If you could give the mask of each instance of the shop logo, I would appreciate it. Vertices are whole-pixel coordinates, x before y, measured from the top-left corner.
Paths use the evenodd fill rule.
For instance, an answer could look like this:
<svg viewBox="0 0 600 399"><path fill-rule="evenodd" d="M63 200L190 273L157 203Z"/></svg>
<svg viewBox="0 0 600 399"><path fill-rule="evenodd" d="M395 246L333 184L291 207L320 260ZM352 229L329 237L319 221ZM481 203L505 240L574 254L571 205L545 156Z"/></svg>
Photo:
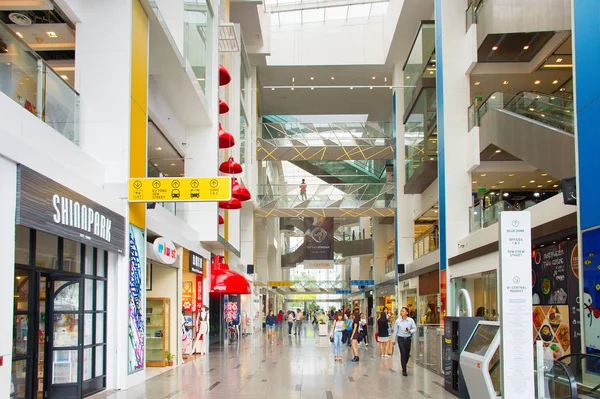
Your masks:
<svg viewBox="0 0 600 399"><path fill-rule="evenodd" d="M111 241L111 232L112 222L110 218L93 209L93 208L65 196L61 196L54 194L52 200L54 211L53 219L56 224L60 224L75 228L94 235L110 243ZM83 233L79 236L88 240L91 238Z"/></svg>
<svg viewBox="0 0 600 399"><path fill-rule="evenodd" d="M170 265L176 262L177 256L177 250L174 244L170 240L160 237L154 241L153 246L153 252L160 262Z"/></svg>

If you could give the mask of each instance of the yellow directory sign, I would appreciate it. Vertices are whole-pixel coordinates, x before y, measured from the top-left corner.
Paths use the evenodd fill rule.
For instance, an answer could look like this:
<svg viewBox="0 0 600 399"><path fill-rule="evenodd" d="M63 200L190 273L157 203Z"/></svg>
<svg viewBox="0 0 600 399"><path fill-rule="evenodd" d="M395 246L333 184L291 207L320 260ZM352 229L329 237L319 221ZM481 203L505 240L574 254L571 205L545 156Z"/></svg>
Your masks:
<svg viewBox="0 0 600 399"><path fill-rule="evenodd" d="M199 177L197 178L134 178L129 180L128 195L129 202L166 202L189 201L229 201L232 195L231 182L231 177Z"/></svg>
<svg viewBox="0 0 600 399"><path fill-rule="evenodd" d="M291 281L268 281L268 286L272 287L279 286L287 286L287 287L291 286Z"/></svg>

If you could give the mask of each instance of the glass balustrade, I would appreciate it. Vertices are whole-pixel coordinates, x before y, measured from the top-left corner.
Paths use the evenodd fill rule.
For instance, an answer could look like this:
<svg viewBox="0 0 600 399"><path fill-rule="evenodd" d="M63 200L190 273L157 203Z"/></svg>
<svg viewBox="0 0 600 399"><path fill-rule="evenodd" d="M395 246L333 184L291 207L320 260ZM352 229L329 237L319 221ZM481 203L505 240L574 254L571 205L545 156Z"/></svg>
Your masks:
<svg viewBox="0 0 600 399"><path fill-rule="evenodd" d="M403 85L408 86L404 90L404 95L405 113L413 99L416 90L422 77L435 77L435 25L432 23L423 23L420 28L415 39L406 63L403 70L404 74L404 78Z"/></svg>
<svg viewBox="0 0 600 399"><path fill-rule="evenodd" d="M439 249L439 232L433 230L429 232L422 235L414 242L413 247L413 259L417 259L434 251Z"/></svg>
<svg viewBox="0 0 600 399"><path fill-rule="evenodd" d="M330 208L359 208L363 207L374 208L395 208L395 193L394 184L368 183L366 184L308 184L306 193L301 193L299 185L276 184L258 185L258 195L259 207L264 207L284 209L291 208L310 208L315 209Z"/></svg>
<svg viewBox="0 0 600 399"><path fill-rule="evenodd" d="M4 23L0 22L0 36L6 47L6 51L0 54L0 91L45 122L58 132L73 142L77 144L79 139L79 94L52 69L46 62L11 31Z"/></svg>
<svg viewBox="0 0 600 399"><path fill-rule="evenodd" d="M477 16L483 5L484 1L482 0L469 0L468 7L466 11L466 30L469 30L470 26L477 23Z"/></svg>
<svg viewBox="0 0 600 399"><path fill-rule="evenodd" d="M209 58L208 45L210 33L210 28L212 17L205 0L184 0L184 58L187 59L200 86L205 90L206 70Z"/></svg>
<svg viewBox="0 0 600 399"><path fill-rule="evenodd" d="M438 154L437 145L437 123L436 96L435 89L430 88L422 90L405 124L405 174L407 182L418 171L425 161L437 161Z"/></svg>
<svg viewBox="0 0 600 399"><path fill-rule="evenodd" d="M470 231L473 232L491 225L498 221L500 213L504 211L513 211L524 210L522 209L517 209L507 201L503 200L482 209L481 203L470 208Z"/></svg>

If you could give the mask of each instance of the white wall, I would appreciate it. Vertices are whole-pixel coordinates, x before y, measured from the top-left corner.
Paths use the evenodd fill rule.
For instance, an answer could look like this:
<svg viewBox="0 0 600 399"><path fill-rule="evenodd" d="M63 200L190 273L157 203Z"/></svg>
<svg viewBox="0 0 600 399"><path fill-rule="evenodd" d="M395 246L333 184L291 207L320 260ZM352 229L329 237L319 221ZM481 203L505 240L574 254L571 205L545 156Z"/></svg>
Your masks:
<svg viewBox="0 0 600 399"><path fill-rule="evenodd" d="M3 266L0 270L0 302L6 305L0 307L0 320L5 320L0 326L0 354L3 358L3 365L0 369L0 397L8 398L10 394L13 326L14 281L15 227L16 195L16 165L0 155L0 174L4 187L0 192L0 229L0 255L0 260Z"/></svg>
<svg viewBox="0 0 600 399"><path fill-rule="evenodd" d="M180 54L184 54L184 6L182 0L156 0L156 3L172 37L179 50Z"/></svg>

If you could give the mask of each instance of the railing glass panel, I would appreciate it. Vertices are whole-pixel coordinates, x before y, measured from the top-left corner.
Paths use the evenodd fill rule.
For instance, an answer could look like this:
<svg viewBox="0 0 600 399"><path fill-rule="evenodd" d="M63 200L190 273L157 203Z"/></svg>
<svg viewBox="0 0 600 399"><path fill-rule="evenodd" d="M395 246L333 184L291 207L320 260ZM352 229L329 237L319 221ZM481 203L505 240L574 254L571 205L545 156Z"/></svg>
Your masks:
<svg viewBox="0 0 600 399"><path fill-rule="evenodd" d="M439 233L433 230L421 236L414 242L413 247L413 258L417 259L434 251L439 249Z"/></svg>
<svg viewBox="0 0 600 399"><path fill-rule="evenodd" d="M210 28L212 17L205 0L185 0L184 5L184 58L187 59L200 86L205 90L206 72L209 56L207 44L209 40Z"/></svg>
<svg viewBox="0 0 600 399"><path fill-rule="evenodd" d="M404 69L404 85L409 86L417 86L422 77L435 77L435 24L428 23L422 25L415 39ZM405 111L411 102L415 93L416 87L407 87L404 91L404 97ZM425 73L427 69L433 74Z"/></svg>
<svg viewBox="0 0 600 399"><path fill-rule="evenodd" d="M43 117L44 121L64 136L75 143L79 142L78 130L79 102L79 95L69 85L65 84L63 79L55 72L49 68L45 68L45 81L44 104Z"/></svg>

